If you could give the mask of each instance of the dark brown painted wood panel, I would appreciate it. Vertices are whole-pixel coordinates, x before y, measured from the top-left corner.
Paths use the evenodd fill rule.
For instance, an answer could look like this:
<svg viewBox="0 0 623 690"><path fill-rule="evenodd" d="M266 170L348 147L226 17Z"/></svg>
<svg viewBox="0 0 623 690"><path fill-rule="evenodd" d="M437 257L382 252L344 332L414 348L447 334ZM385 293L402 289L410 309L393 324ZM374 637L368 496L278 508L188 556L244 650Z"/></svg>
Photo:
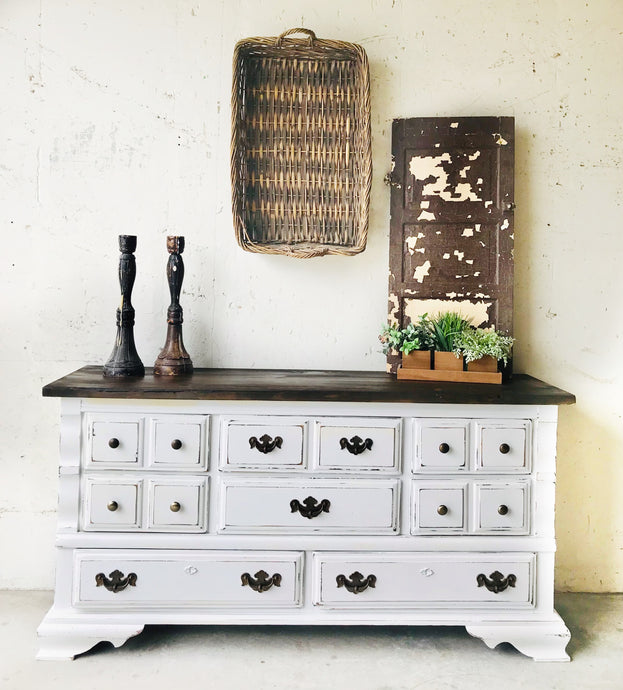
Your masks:
<svg viewBox="0 0 623 690"><path fill-rule="evenodd" d="M483 117L449 118L401 118L394 121L392 132L393 171L392 176L390 240L389 319L403 326L422 313L453 309L473 317L475 325L491 326L512 333L513 292L514 119L510 117ZM387 362L394 370L398 359L390 355Z"/></svg>
<svg viewBox="0 0 623 690"><path fill-rule="evenodd" d="M43 395L51 397L134 399L323 401L346 402L366 402L508 404L556 405L573 403L575 399L573 395L526 375L515 375L509 383L499 385L405 381L398 381L395 376L382 372L230 369L196 369L191 376L155 376L150 368L142 378L111 379L102 377L102 366L87 366L43 387Z"/></svg>

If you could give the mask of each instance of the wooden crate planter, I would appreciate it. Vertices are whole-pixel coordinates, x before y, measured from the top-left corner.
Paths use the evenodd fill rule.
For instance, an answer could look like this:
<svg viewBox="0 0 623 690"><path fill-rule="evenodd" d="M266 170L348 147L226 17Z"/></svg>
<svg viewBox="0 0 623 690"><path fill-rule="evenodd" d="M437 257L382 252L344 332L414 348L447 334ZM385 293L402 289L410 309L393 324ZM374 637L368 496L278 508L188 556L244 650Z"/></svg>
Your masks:
<svg viewBox="0 0 623 690"><path fill-rule="evenodd" d="M416 367L405 363L405 354L401 365L397 371L397 379L409 380L479 383L502 384L502 374L497 371L498 363L494 358L488 357L469 363L467 371L463 371L464 361L463 357L457 358L453 353L434 351L434 369L423 367Z"/></svg>
<svg viewBox="0 0 623 690"><path fill-rule="evenodd" d="M343 41L318 39L311 30L297 28L272 38L246 38L236 45L233 64L231 165L233 216L238 244L247 251L307 258L329 254L353 255L365 250L368 228L368 214L372 171L370 121L369 71L366 53L361 46ZM305 37L291 38L291 33L304 33Z"/></svg>
<svg viewBox="0 0 623 690"><path fill-rule="evenodd" d="M430 371L432 363L432 352L429 350L415 350L408 354L402 353L402 367L410 369L426 369Z"/></svg>

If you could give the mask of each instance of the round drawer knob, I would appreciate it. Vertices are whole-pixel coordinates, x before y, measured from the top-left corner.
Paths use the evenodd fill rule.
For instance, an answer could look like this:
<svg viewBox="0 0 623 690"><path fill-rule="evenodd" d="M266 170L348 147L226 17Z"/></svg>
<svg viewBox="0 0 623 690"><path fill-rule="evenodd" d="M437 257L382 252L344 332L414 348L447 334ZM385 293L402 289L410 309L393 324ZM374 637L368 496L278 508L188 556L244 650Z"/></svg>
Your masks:
<svg viewBox="0 0 623 690"><path fill-rule="evenodd" d="M439 505L437 509L437 513L442 516L446 515L448 513L448 509L447 506L443 505Z"/></svg>
<svg viewBox="0 0 623 690"><path fill-rule="evenodd" d="M171 443L171 445L172 449L177 450L181 449L182 445L183 445L181 440L177 439L174 439Z"/></svg>
<svg viewBox="0 0 623 690"><path fill-rule="evenodd" d="M110 501L107 505L108 510L112 512L113 512L117 510L119 506L117 502L115 501Z"/></svg>
<svg viewBox="0 0 623 690"><path fill-rule="evenodd" d="M108 442L109 447L113 449L115 449L119 447L120 443L118 439L113 437Z"/></svg>
<svg viewBox="0 0 623 690"><path fill-rule="evenodd" d="M181 504L180 503L176 501L171 504L170 507L171 512L179 512L181 508Z"/></svg>
<svg viewBox="0 0 623 690"><path fill-rule="evenodd" d="M498 513L501 515L507 515L509 511L509 510L508 506L501 504L498 508Z"/></svg>
<svg viewBox="0 0 623 690"><path fill-rule="evenodd" d="M441 443L439 446L439 452L443 454L445 454L449 452L450 448L450 446L446 443Z"/></svg>
<svg viewBox="0 0 623 690"><path fill-rule="evenodd" d="M510 446L508 444L504 443L499 446L499 452L502 454L508 454L510 450Z"/></svg>

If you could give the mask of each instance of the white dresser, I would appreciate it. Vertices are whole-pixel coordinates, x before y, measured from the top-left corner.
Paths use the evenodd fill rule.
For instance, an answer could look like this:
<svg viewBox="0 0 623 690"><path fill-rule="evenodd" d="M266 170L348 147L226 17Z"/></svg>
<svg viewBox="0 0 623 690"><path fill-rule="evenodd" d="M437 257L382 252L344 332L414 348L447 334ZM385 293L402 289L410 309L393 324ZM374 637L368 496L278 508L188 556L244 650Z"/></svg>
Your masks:
<svg viewBox="0 0 623 690"><path fill-rule="evenodd" d="M553 607L555 470L557 405L572 403L574 396L524 375L501 386L397 381L391 375L374 372L200 370L185 378L104 379L100 367L86 367L43 388L44 395L62 397L56 590L54 604L39 628L40 659L70 659L105 639L118 647L148 624L461 625L492 647L504 641L537 660L565 660L569 632Z"/></svg>

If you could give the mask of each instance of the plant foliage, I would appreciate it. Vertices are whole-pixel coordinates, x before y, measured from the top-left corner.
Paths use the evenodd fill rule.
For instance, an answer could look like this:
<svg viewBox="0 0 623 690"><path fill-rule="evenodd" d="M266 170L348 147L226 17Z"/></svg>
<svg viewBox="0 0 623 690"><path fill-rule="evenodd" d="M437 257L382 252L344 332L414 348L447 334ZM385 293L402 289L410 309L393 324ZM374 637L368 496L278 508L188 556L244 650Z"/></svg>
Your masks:
<svg viewBox="0 0 623 690"><path fill-rule="evenodd" d="M453 350L457 356L463 355L467 363L478 360L485 356L490 356L507 364L511 355L514 339L499 332L493 329L474 328L470 328L460 333L455 337Z"/></svg>
<svg viewBox="0 0 623 690"><path fill-rule="evenodd" d="M409 324L403 329L399 329L397 325L384 325L378 339L383 343L383 352L386 354L393 350L407 354L416 350L429 350L434 348L435 341L431 323L426 313L418 318L418 322Z"/></svg>
<svg viewBox="0 0 623 690"><path fill-rule="evenodd" d="M454 344L456 337L470 327L470 321L457 312L442 312L431 318L431 322L434 339L434 350L449 352L454 351Z"/></svg>

